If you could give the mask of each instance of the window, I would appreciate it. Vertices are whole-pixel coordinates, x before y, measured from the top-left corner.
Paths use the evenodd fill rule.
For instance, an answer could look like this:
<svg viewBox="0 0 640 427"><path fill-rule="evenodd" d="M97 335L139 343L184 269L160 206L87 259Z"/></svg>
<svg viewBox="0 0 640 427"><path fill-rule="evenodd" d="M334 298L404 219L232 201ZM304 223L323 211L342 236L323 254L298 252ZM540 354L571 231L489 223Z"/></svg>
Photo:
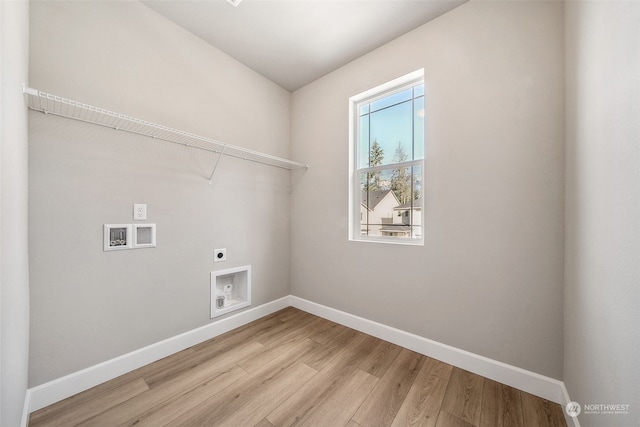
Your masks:
<svg viewBox="0 0 640 427"><path fill-rule="evenodd" d="M350 240L414 244L423 244L423 186L425 110L423 74L422 70L350 98L351 129L350 232Z"/></svg>

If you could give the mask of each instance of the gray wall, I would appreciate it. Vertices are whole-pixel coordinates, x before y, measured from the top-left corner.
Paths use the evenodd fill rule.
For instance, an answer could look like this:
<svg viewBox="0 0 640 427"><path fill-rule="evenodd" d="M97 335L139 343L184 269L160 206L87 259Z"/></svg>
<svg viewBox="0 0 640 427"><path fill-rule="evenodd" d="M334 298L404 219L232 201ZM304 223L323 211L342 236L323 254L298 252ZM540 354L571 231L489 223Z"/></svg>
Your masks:
<svg viewBox="0 0 640 427"><path fill-rule="evenodd" d="M25 1L15 2L0 2L0 170L0 287L0 425L8 427L20 426L27 387L29 331L29 293L27 201L27 177L28 154L27 111L23 101L22 84L28 80L29 3Z"/></svg>
<svg viewBox="0 0 640 427"><path fill-rule="evenodd" d="M292 294L447 344L555 378L562 377L564 114L563 5L559 2L470 2L295 92L292 97L292 155L313 164L292 196ZM420 68L425 69L427 154L425 174L425 247L348 242L348 97Z"/></svg>
<svg viewBox="0 0 640 427"><path fill-rule="evenodd" d="M572 399L581 404L613 404L630 405L630 415L579 415L582 427L640 425L640 334L638 327L640 321L640 65L640 2L566 2L567 97L566 244L565 334L564 379Z"/></svg>
<svg viewBox="0 0 640 427"><path fill-rule="evenodd" d="M209 274L212 270L253 264L253 305L259 305L289 294L289 173L280 169L223 157L211 187L206 180L216 159L215 155L66 119L30 112L29 204L32 305L29 385L34 386L209 323ZM137 2L33 2L31 9L30 82L37 89L234 144L289 158L290 94ZM149 223L157 223L157 248L114 252L102 252L103 223L132 223L132 203L147 203ZM227 247L228 262L213 264L213 249Z"/></svg>

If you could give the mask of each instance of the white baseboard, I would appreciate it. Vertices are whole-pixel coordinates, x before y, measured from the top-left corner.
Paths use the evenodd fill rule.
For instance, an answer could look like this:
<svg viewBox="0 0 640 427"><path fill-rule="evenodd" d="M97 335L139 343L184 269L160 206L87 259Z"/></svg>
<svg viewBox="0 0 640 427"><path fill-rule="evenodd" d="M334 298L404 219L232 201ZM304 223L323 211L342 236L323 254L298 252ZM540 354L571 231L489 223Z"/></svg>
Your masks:
<svg viewBox="0 0 640 427"><path fill-rule="evenodd" d="M140 349L60 378L29 389L27 393L30 413L131 371L224 333L282 309L290 306L290 295L282 298L241 312Z"/></svg>
<svg viewBox="0 0 640 427"><path fill-rule="evenodd" d="M559 404L564 408L570 400L564 382L444 344L379 323L290 295L247 310L132 352L27 390L26 407L30 413L143 366L207 340L282 309L291 306L387 341L441 361L527 392ZM574 427L581 427L577 419L567 417L567 424Z"/></svg>
<svg viewBox="0 0 640 427"><path fill-rule="evenodd" d="M25 397L23 407L22 417L20 427L28 427L30 412L30 395L31 395L29 390L27 390L25 394Z"/></svg>
<svg viewBox="0 0 640 427"><path fill-rule="evenodd" d="M564 410L569 402L573 402L572 401L569 396L569 394L565 384L562 384L563 402L560 403L563 409L563 414L568 427L572 427L570 426L577 427L581 427L579 422L578 417L572 417L568 415L566 410Z"/></svg>
<svg viewBox="0 0 640 427"><path fill-rule="evenodd" d="M565 406L564 382L548 377L441 343L382 324L325 306L291 295L291 306L387 341L441 361L524 391Z"/></svg>

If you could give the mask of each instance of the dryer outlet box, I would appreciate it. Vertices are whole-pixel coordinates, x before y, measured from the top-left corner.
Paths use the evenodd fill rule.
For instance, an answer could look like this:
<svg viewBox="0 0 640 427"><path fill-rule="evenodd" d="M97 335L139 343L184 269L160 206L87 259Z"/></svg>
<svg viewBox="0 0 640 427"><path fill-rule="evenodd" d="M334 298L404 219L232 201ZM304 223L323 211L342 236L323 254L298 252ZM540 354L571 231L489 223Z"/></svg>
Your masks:
<svg viewBox="0 0 640 427"><path fill-rule="evenodd" d="M226 261L227 257L226 252L226 248L223 248L219 249L214 249L214 262L217 262Z"/></svg>

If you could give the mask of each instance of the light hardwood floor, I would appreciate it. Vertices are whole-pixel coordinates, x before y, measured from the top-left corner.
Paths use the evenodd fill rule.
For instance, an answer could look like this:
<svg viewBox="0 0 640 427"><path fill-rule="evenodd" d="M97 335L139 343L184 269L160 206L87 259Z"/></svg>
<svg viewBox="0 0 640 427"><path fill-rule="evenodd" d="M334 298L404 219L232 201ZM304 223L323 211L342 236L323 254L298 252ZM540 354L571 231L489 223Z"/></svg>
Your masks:
<svg viewBox="0 0 640 427"><path fill-rule="evenodd" d="M288 426L367 427L372 426L497 427L506 426L523 427L566 426L561 407L548 401L318 317L290 307L225 334L190 348L31 414L29 426L208 426L259 427Z"/></svg>

